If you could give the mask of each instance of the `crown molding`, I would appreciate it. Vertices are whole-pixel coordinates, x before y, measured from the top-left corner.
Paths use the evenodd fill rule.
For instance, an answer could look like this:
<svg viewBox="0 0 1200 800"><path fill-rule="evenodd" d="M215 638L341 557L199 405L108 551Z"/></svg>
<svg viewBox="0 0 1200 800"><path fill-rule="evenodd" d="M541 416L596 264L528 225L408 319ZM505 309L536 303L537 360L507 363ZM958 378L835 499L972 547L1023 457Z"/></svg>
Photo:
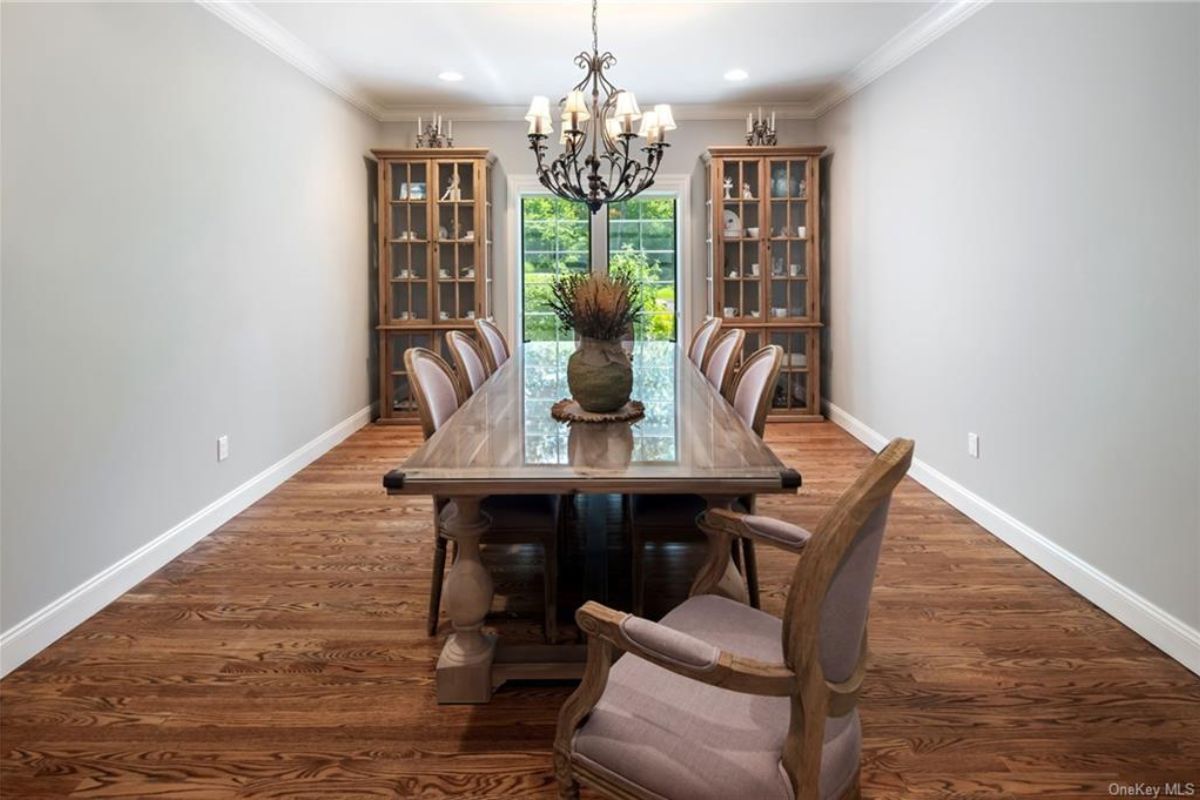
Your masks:
<svg viewBox="0 0 1200 800"><path fill-rule="evenodd" d="M890 39L837 80L834 86L819 99L814 106L815 117L821 116L902 63L966 20L991 2L991 0L943 0Z"/></svg>
<svg viewBox="0 0 1200 800"><path fill-rule="evenodd" d="M337 67L249 2L239 2L235 0L194 0L197 4L261 45L376 120L381 120L381 110L368 95Z"/></svg>
<svg viewBox="0 0 1200 800"><path fill-rule="evenodd" d="M323 85L357 108L380 122L415 122L418 116L428 116L435 111L455 121L472 122L522 121L525 113L525 106L491 105L440 106L436 104L384 106L378 103L338 67L292 34L249 2L238 0L194 0L199 5ZM838 79L833 87L814 102L762 103L672 104L676 120L742 120L749 109L761 105L774 111L781 120L810 120L818 118L889 71L893 69L989 4L992 0L943 0L892 38Z"/></svg>
<svg viewBox="0 0 1200 800"><path fill-rule="evenodd" d="M428 119L435 113L458 122L511 122L523 124L527 106L499 105L465 105L449 106L431 103L422 105L408 104L382 108L379 118L383 123L416 122L419 116ZM816 119L812 104L802 103L786 103L776 104L746 103L698 104L671 105L675 120L744 120L747 113L761 105L764 111L775 111L778 119Z"/></svg>

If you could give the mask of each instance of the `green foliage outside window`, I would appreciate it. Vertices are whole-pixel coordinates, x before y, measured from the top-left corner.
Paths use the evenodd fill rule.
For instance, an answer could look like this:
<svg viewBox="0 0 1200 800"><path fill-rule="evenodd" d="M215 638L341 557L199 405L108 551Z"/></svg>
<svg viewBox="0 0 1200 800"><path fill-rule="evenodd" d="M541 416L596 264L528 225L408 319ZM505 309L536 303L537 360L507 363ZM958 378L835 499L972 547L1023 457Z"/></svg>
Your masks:
<svg viewBox="0 0 1200 800"><path fill-rule="evenodd" d="M675 339L676 281L676 202L674 197L652 196L638 198L609 206L608 244L610 273L627 275L643 286L644 312L634 334L640 339ZM588 272L591 261L591 216L586 206L550 196L527 196L522 198L522 224L524 335L526 340L571 340L574 334L564 329L549 309L550 281L553 276L565 272Z"/></svg>

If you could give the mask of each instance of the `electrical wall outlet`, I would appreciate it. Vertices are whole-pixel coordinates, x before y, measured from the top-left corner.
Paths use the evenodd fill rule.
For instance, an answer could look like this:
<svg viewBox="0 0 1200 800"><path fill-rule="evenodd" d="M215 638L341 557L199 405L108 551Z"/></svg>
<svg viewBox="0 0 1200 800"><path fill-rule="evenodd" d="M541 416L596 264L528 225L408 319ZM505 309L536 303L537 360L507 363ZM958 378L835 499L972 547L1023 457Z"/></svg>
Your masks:
<svg viewBox="0 0 1200 800"><path fill-rule="evenodd" d="M228 435L222 435L217 438L217 456L218 462L226 460L229 456L229 439Z"/></svg>
<svg viewBox="0 0 1200 800"><path fill-rule="evenodd" d="M967 450L970 457L978 459L979 457L979 438L978 434L969 431L967 439Z"/></svg>

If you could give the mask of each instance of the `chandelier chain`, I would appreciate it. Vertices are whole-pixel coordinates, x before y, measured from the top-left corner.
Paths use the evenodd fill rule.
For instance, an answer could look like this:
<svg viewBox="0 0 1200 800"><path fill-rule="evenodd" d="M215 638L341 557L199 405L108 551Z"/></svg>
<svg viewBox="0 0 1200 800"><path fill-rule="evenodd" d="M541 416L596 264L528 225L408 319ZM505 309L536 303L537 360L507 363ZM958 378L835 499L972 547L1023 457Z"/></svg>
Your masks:
<svg viewBox="0 0 1200 800"><path fill-rule="evenodd" d="M592 0L592 13L591 17L593 38L593 51L594 55L598 55L598 0Z"/></svg>

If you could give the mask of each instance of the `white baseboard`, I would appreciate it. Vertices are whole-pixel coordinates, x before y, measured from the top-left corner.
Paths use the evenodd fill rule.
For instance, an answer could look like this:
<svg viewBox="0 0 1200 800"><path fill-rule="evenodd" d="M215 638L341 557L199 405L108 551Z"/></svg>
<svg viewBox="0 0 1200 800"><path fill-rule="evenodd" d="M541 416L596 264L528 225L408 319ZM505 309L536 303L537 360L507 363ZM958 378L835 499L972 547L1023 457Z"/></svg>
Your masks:
<svg viewBox="0 0 1200 800"><path fill-rule="evenodd" d="M369 422L373 418L372 407L368 406L356 412L234 489L28 617L0 635L0 677L7 674L64 635L236 515L264 496Z"/></svg>
<svg viewBox="0 0 1200 800"><path fill-rule="evenodd" d="M1043 569L1193 672L1200 676L1200 632L1157 606L1148 600L919 459L914 458L908 475ZM834 404L825 401L828 418L875 451L879 451L889 439Z"/></svg>

